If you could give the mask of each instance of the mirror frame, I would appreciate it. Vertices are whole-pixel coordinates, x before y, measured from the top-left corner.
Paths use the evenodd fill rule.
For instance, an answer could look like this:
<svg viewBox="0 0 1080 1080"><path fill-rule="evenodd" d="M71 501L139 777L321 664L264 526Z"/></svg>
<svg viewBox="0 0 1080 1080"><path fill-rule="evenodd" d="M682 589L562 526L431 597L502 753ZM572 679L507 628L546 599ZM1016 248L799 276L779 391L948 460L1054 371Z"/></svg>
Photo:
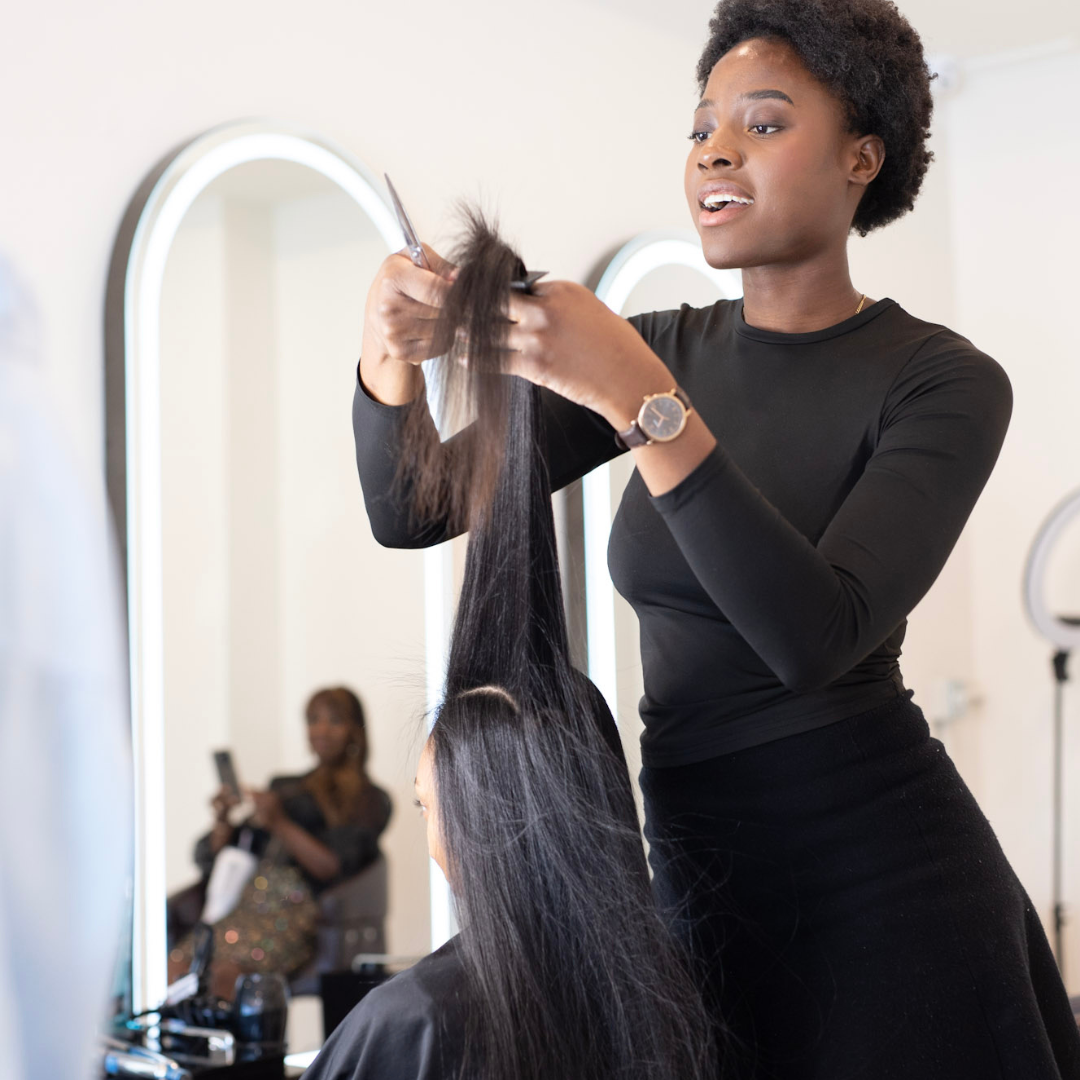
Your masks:
<svg viewBox="0 0 1080 1080"><path fill-rule="evenodd" d="M618 717L616 637L614 588L607 569L607 547L612 522L610 465L605 464L584 477L582 486L588 675L604 695L614 716ZM668 265L682 266L698 271L715 285L725 300L742 297L741 273L737 270L718 270L708 265L702 253L699 236L692 230L658 230L641 233L623 245L608 262L594 290L597 297L618 315L635 287L652 271Z"/></svg>
<svg viewBox="0 0 1080 1080"><path fill-rule="evenodd" d="M175 234L189 208L208 185L233 167L259 160L285 161L312 168L348 195L373 224L391 253L405 244L392 209L373 176L362 164L313 132L268 120L248 120L220 125L170 151L146 177L126 209L112 252L105 306L106 450L108 491L123 559L127 611L134 796L134 835L130 1006L136 1014L162 1003L167 984L166 930L164 693L160 389L160 300L165 268ZM425 684L429 711L438 703L451 617L452 564L450 543L424 552ZM440 873L431 874L433 946L450 936L450 897Z"/></svg>

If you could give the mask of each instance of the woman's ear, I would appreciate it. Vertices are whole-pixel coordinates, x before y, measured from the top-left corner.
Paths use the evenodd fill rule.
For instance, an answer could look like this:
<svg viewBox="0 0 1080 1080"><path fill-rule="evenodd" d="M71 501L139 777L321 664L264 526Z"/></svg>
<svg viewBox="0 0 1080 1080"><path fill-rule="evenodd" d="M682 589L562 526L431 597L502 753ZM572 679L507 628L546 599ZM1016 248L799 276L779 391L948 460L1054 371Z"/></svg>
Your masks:
<svg viewBox="0 0 1080 1080"><path fill-rule="evenodd" d="M879 174L885 159L885 148L882 139L875 135L862 135L853 141L853 158L849 178L850 182L858 186L865 187Z"/></svg>

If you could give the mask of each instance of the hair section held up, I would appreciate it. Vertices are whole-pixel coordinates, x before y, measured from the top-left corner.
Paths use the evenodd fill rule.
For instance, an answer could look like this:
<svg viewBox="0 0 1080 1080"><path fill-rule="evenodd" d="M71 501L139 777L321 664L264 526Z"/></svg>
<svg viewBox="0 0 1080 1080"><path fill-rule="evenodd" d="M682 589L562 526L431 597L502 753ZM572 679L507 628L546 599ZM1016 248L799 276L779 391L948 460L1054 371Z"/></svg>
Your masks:
<svg viewBox="0 0 1080 1080"><path fill-rule="evenodd" d="M413 510L421 520L446 514L454 533L471 527L475 514L481 512L491 500L502 459L510 403L510 383L502 374L508 357L503 342L509 321L506 309L512 281L522 279L526 268L520 256L496 234L495 228L477 208L462 206L466 228L464 239L449 254L459 271L445 301L434 336L438 358L425 366L429 400L443 434L456 432L472 424L467 437L454 440L446 453L431 432L427 400L418 399L407 419L398 481L409 485Z"/></svg>
<svg viewBox="0 0 1080 1080"><path fill-rule="evenodd" d="M501 347L509 281L521 272L520 259L474 214L469 237L456 256L460 270L445 317L448 354L441 390L474 421L468 437L482 475L443 475L444 492L455 483L472 513L468 555L450 651L444 699L431 733L437 806L461 930L459 948L467 976L467 1057L460 1075L475 1080L704 1080L713 1077L711 1027L685 958L665 927L652 895L629 777L614 719L594 685L570 665L537 387L500 373L505 355ZM460 351L469 357L467 369L453 362Z"/></svg>

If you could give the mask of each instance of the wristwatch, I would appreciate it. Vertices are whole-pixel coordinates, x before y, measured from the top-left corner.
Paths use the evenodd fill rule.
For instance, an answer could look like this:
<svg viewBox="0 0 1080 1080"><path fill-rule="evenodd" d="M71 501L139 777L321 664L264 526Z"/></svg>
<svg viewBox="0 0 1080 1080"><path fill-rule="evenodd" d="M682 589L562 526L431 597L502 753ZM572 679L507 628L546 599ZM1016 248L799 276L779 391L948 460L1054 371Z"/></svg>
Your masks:
<svg viewBox="0 0 1080 1080"><path fill-rule="evenodd" d="M627 449L672 441L683 431L692 408L689 398L683 390L676 386L672 390L661 393L646 395L637 417L628 428L616 435L616 442Z"/></svg>

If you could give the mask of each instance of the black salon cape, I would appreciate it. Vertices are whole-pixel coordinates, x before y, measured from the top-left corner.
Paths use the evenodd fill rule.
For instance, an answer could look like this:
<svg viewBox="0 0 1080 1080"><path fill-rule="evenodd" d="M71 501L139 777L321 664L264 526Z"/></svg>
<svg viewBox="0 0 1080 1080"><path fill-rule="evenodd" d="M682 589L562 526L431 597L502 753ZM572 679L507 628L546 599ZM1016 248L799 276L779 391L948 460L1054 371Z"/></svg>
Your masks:
<svg viewBox="0 0 1080 1080"><path fill-rule="evenodd" d="M435 952L370 992L334 1031L310 1068L304 1074L303 1080L456 1080L462 1063L464 1022L464 974L455 937Z"/></svg>

